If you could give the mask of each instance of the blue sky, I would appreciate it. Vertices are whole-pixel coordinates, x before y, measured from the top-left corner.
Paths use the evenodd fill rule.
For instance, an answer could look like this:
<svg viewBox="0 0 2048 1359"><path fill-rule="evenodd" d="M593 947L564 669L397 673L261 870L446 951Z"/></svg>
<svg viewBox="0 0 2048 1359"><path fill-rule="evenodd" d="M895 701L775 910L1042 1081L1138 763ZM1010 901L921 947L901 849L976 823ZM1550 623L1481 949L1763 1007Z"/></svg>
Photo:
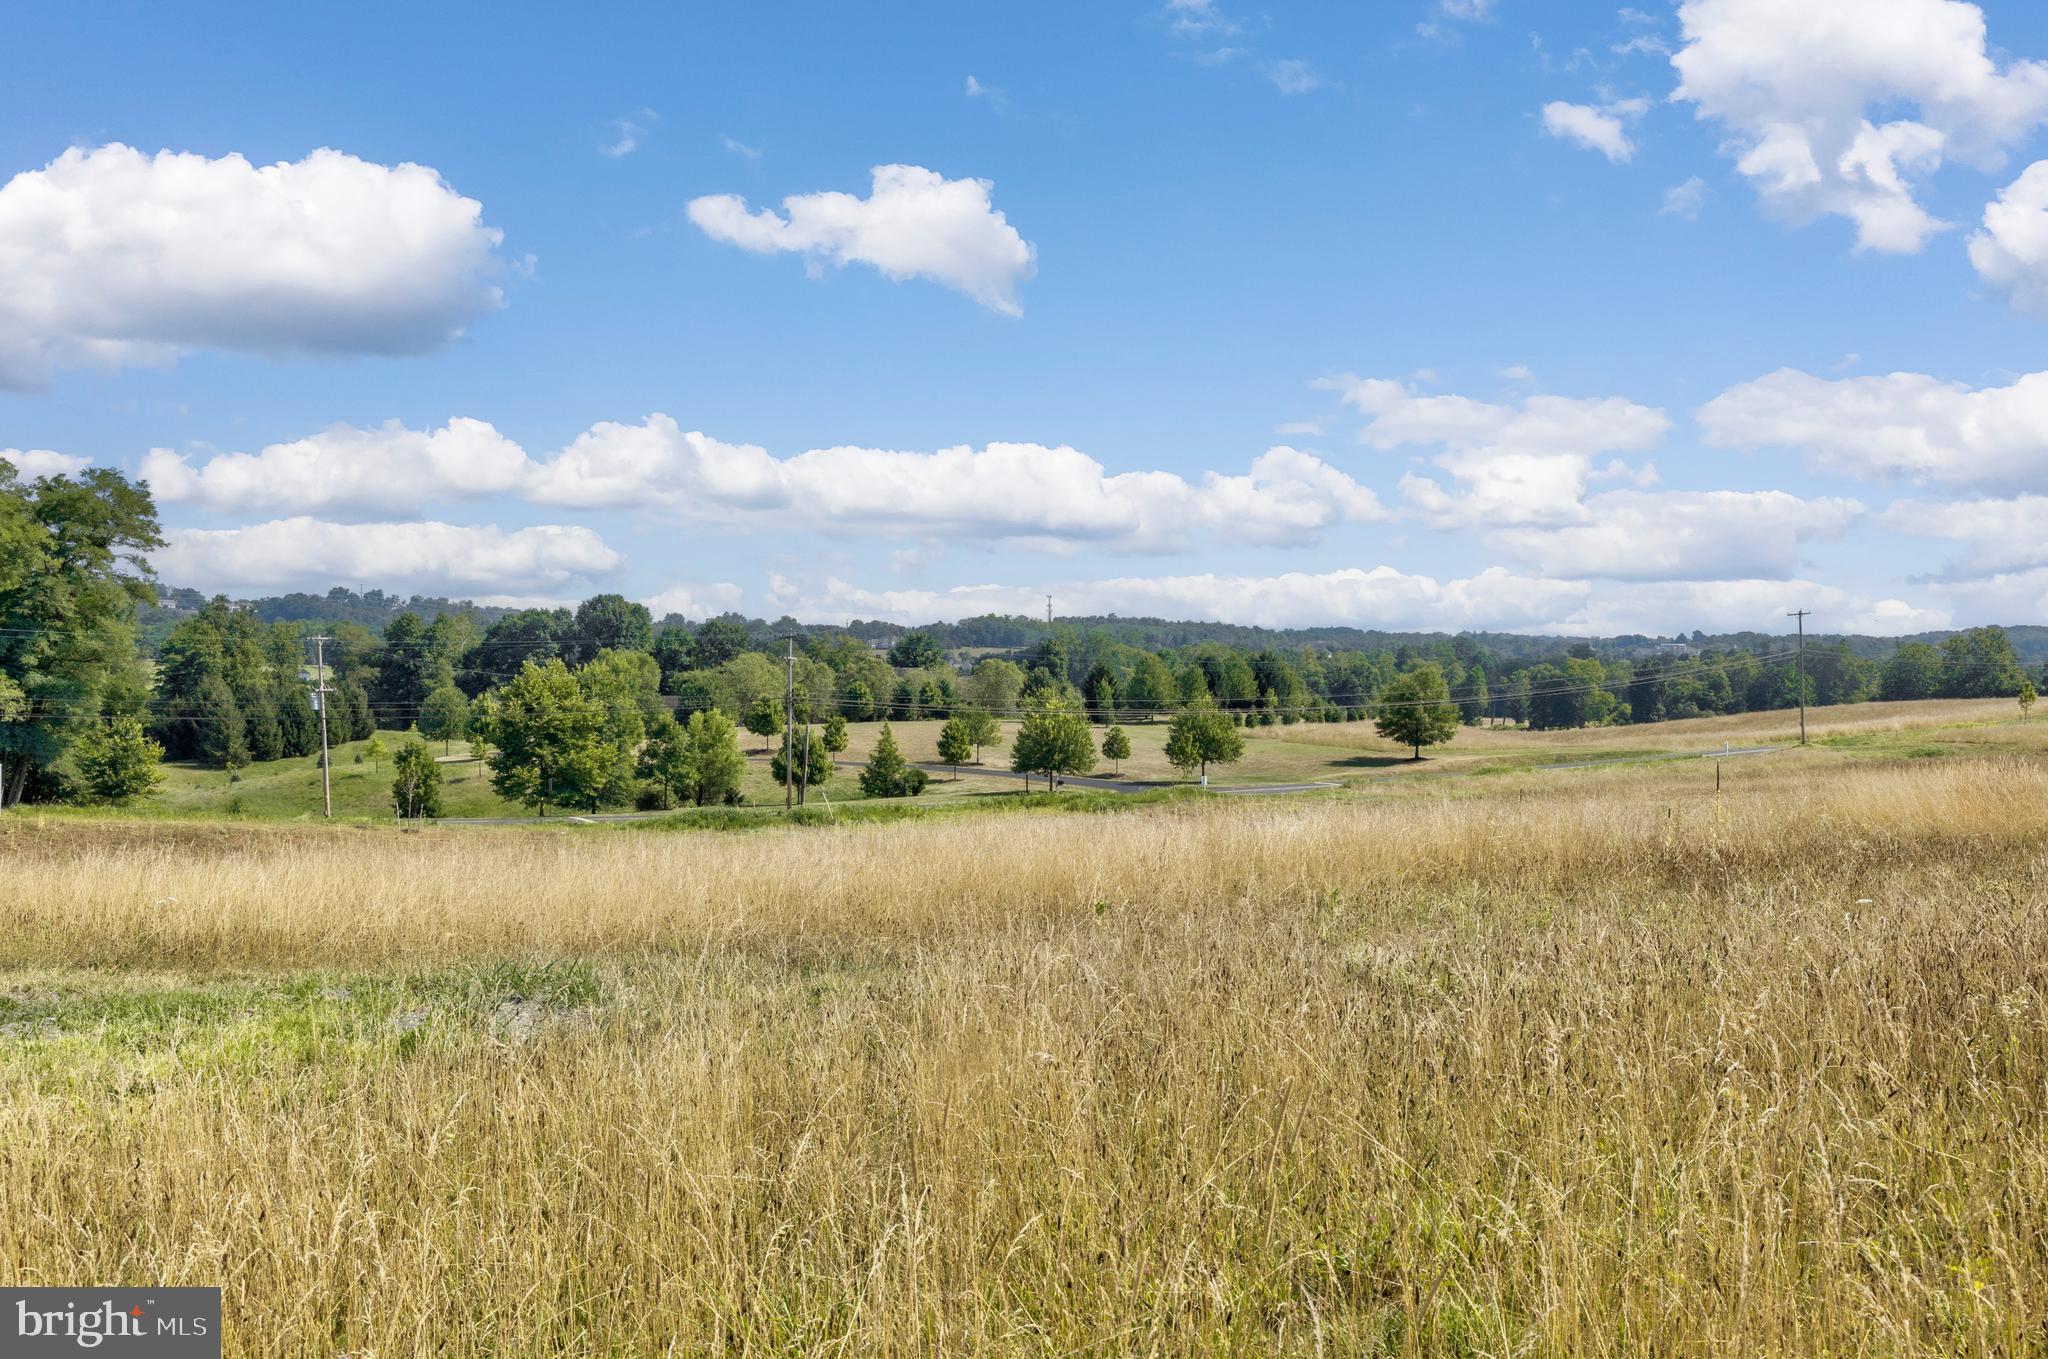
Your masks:
<svg viewBox="0 0 2048 1359"><path fill-rule="evenodd" d="M1824 629L1885 631L2048 617L2048 336L2048 15L2037 6L1945 0L1701 0L1633 8L1489 0L1269 7L1179 0L1030 7L623 7L571 19L492 7L24 6L0 86L0 452L32 471L105 463L151 478L174 540L158 562L170 582L246 594L340 583L508 600L570 599L612 588L678 612L921 619L1032 607L1302 624L1582 631L1773 628L1804 604Z"/></svg>

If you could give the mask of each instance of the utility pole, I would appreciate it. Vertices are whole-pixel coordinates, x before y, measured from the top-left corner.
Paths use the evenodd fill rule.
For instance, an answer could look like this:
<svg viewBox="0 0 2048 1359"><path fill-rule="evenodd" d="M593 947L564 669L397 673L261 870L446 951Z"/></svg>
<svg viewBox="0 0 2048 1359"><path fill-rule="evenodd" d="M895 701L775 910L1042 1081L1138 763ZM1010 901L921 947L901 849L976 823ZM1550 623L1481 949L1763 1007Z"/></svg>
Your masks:
<svg viewBox="0 0 2048 1359"><path fill-rule="evenodd" d="M794 748L793 733L795 717L794 696L794 661L793 636L786 639L787 652L786 659L787 674L785 726L785 811L790 810L793 802L793 782Z"/></svg>
<svg viewBox="0 0 2048 1359"><path fill-rule="evenodd" d="M1046 614L1048 625L1052 625L1054 620L1053 613L1053 599L1050 593L1047 597L1047 609Z"/></svg>
<svg viewBox="0 0 2048 1359"><path fill-rule="evenodd" d="M1800 743L1802 747L1807 746L1806 711L1806 693L1804 663L1804 642L1803 621L1810 613L1802 608L1787 615L1795 617L1798 621L1798 657L1797 668L1799 692L1800 724Z"/></svg>
<svg viewBox="0 0 2048 1359"><path fill-rule="evenodd" d="M332 819L331 780L328 738L328 717L326 696L332 692L326 685L326 673L324 665L324 642L333 639L325 636L310 637L316 649L316 670L315 703L319 714L321 738L321 766L323 789L323 816Z"/></svg>

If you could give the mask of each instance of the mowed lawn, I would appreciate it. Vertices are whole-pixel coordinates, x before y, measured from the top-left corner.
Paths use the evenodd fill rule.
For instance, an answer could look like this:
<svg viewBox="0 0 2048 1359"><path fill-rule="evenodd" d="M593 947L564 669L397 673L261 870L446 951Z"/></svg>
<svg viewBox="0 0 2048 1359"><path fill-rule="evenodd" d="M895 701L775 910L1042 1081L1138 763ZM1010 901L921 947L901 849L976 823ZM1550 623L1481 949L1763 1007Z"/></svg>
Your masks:
<svg viewBox="0 0 2048 1359"><path fill-rule="evenodd" d="M1550 765L1797 741L1797 712L1792 710L1575 731L1531 732L1505 727L1464 727L1448 745L1429 748L1423 761L1376 735L1370 722L1247 727L1243 760L1211 771L1219 786L1332 781L1363 792L1387 789L1393 780L1504 772ZM2037 728L2048 741L2048 717L2022 725L2011 699L1849 705L1809 710L1809 738L1824 747L1884 752L1911 747L1926 753L1968 748L1974 741L2016 739ZM162 792L141 810L153 814L293 819L320 815L319 761L309 757L254 764L231 781L227 772L174 763ZM391 730L380 735L388 754L377 764L367 760L367 742L340 743L334 750L334 801L337 818L384 821L392 816L389 754L407 735ZM443 813L450 817L516 817L531 813L496 796L483 763L465 756L466 743L454 742L455 760L444 763ZM1164 756L1168 722L1123 724L1133 753L1117 770L1104 758L1092 775L1139 783L1188 781ZM854 723L834 777L809 792L814 803L862 801L857 774L878 740L882 723ZM958 774L937 770L924 798L941 801L1011 795L1021 787L1015 780L978 778L970 766ZM749 805L779 808L783 797L759 738L742 731L740 746L749 759L745 793ZM942 721L923 720L889 724L905 758L935 764ZM985 767L1007 771L1017 723L1003 723L1003 743L982 752ZM2009 736L1971 737L1972 731L2008 732ZM1098 749L1105 728L1093 729Z"/></svg>

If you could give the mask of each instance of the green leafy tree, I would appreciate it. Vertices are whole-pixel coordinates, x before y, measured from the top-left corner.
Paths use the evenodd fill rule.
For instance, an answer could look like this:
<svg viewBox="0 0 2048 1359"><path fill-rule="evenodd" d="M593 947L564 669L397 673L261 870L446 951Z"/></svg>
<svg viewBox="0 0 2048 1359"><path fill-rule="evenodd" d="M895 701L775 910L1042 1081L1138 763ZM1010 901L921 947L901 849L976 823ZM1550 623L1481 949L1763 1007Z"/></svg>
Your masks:
<svg viewBox="0 0 2048 1359"><path fill-rule="evenodd" d="M670 809L677 797L691 801L694 777L687 733L673 715L665 713L647 723L646 738L637 756L637 774L660 794L662 810Z"/></svg>
<svg viewBox="0 0 2048 1359"><path fill-rule="evenodd" d="M981 763L983 748L989 746L1000 746L1003 742L1001 727L995 716L989 710L979 707L972 707L961 710L956 719L963 723L969 741L974 749L974 759L977 764Z"/></svg>
<svg viewBox="0 0 2048 1359"><path fill-rule="evenodd" d="M965 718L955 716L946 722L940 732L937 748L940 760L956 768L965 763L976 754Z"/></svg>
<svg viewBox="0 0 2048 1359"><path fill-rule="evenodd" d="M828 753L836 756L846 750L849 742L849 736L846 718L838 713L833 713L826 718L822 728L821 739L825 749Z"/></svg>
<svg viewBox="0 0 2048 1359"><path fill-rule="evenodd" d="M2029 719L2032 708L2038 700L2038 692L2030 679L2021 678L2017 698L2023 721Z"/></svg>
<svg viewBox="0 0 2048 1359"><path fill-rule="evenodd" d="M380 711L397 714L415 714L431 691L435 677L435 659L431 652L427 626L417 614L407 611L393 618L384 628L382 643L372 658L376 676L368 687L372 704ZM393 725L404 726L402 717Z"/></svg>
<svg viewBox="0 0 2048 1359"><path fill-rule="evenodd" d="M745 624L732 618L721 617L706 622L697 628L693 638L697 667L704 669L713 669L734 659L746 652L749 638Z"/></svg>
<svg viewBox="0 0 2048 1359"><path fill-rule="evenodd" d="M1026 676L1015 663L996 657L985 657L977 663L968 681L968 695L973 703L992 714L1011 714L1017 711Z"/></svg>
<svg viewBox="0 0 2048 1359"><path fill-rule="evenodd" d="M480 732L490 746L491 782L502 798L545 812L549 804L594 810L613 771L618 754L608 741L609 728L604 706L582 687L558 657L539 664L528 661L511 681L497 690L480 717Z"/></svg>
<svg viewBox="0 0 2048 1359"><path fill-rule="evenodd" d="M875 748L859 778L859 785L864 795L871 798L882 798L918 795L924 788L923 771L912 768L901 753L889 725L884 722Z"/></svg>
<svg viewBox="0 0 2048 1359"><path fill-rule="evenodd" d="M603 650L646 652L653 646L653 622L649 609L618 594L601 594L586 600L575 609L569 635L564 641L565 658L573 665L585 665Z"/></svg>
<svg viewBox="0 0 2048 1359"><path fill-rule="evenodd" d="M1061 776L1085 774L1095 767L1096 752L1086 716L1076 702L1058 692L1050 692L1027 702L1026 712L1012 746L1012 770L1026 775L1026 787L1030 773L1043 773L1050 787L1055 789Z"/></svg>
<svg viewBox="0 0 2048 1359"><path fill-rule="evenodd" d="M767 752L769 739L779 734L783 728L783 713L780 705L765 694L754 700L746 710L745 727L751 733L762 738L762 751Z"/></svg>
<svg viewBox="0 0 2048 1359"><path fill-rule="evenodd" d="M2002 697L2016 694L2023 675L2009 637L2001 627L1977 627L1949 636L1941 643L1942 671L1941 696L1954 698Z"/></svg>
<svg viewBox="0 0 2048 1359"><path fill-rule="evenodd" d="M367 745L362 753L372 764L374 772L381 772L380 762L382 757L386 754L386 749L380 737L373 734L369 739Z"/></svg>
<svg viewBox="0 0 2048 1359"><path fill-rule="evenodd" d="M193 699L192 720L199 730L199 757L207 764L232 772L250 764L250 756L244 723L226 681L216 674L208 677Z"/></svg>
<svg viewBox="0 0 2048 1359"><path fill-rule="evenodd" d="M864 679L854 678L844 684L840 692L840 710L846 717L859 721L873 720L875 713L875 693Z"/></svg>
<svg viewBox="0 0 2048 1359"><path fill-rule="evenodd" d="M1420 761L1424 747L1450 741L1456 734L1460 719L1458 706L1452 701L1441 668L1427 661L1399 678L1381 692L1375 726L1381 737L1413 747L1413 758Z"/></svg>
<svg viewBox="0 0 2048 1359"><path fill-rule="evenodd" d="M794 767L796 785L801 788L816 787L828 781L833 771L833 762L820 733L815 728L805 725L792 731L771 759L771 773L777 784L784 781L786 768ZM793 746L795 751L794 760L790 754Z"/></svg>
<svg viewBox="0 0 2048 1359"><path fill-rule="evenodd" d="M442 771L425 740L414 737L403 742L393 756L394 771L393 798L399 817L406 819L438 818L441 814Z"/></svg>
<svg viewBox="0 0 2048 1359"><path fill-rule="evenodd" d="M104 713L139 713L147 692L135 639L136 606L156 601L147 553L163 544L148 488L105 468L22 483L13 464L0 459L0 676L24 699L11 720L0 721L0 808L20 803L34 770L51 767Z"/></svg>
<svg viewBox="0 0 2048 1359"><path fill-rule="evenodd" d="M936 666L943 662L943 654L941 648L928 633L914 629L900 637L889 653L889 664L904 669L918 669Z"/></svg>
<svg viewBox="0 0 2048 1359"><path fill-rule="evenodd" d="M1113 774L1120 775L1120 760L1130 757L1131 749L1129 739L1121 726L1112 726L1105 732L1101 748L1103 756L1113 761Z"/></svg>
<svg viewBox="0 0 2048 1359"><path fill-rule="evenodd" d="M1179 704L1181 697L1179 687L1172 672L1158 656L1150 652L1139 653L1126 681L1123 702L1126 710L1150 722Z"/></svg>
<svg viewBox="0 0 2048 1359"><path fill-rule="evenodd" d="M689 746L692 775L688 796L696 805L735 804L741 801L746 762L739 747L737 727L728 716L716 710L692 712L685 729Z"/></svg>
<svg viewBox="0 0 2048 1359"><path fill-rule="evenodd" d="M123 805L152 793L165 778L161 766L163 747L148 737L139 718L128 716L101 722L78 738L73 754L86 798L94 803Z"/></svg>
<svg viewBox="0 0 2048 1359"><path fill-rule="evenodd" d="M1884 665L1880 676L1879 697L1886 701L1907 701L1929 699L1938 696L1942 683L1942 656L1935 647L1922 642L1904 642Z"/></svg>
<svg viewBox="0 0 2048 1359"><path fill-rule="evenodd" d="M468 731L469 705L462 692L451 684L438 688L428 695L420 713L419 726L424 736L444 741L444 754L449 753L453 740L465 737Z"/></svg>
<svg viewBox="0 0 2048 1359"><path fill-rule="evenodd" d="M1244 750L1243 736L1232 717L1205 699L1188 706L1174 716L1164 751L1170 764L1183 771L1198 770L1205 785L1210 764L1230 764L1241 758Z"/></svg>

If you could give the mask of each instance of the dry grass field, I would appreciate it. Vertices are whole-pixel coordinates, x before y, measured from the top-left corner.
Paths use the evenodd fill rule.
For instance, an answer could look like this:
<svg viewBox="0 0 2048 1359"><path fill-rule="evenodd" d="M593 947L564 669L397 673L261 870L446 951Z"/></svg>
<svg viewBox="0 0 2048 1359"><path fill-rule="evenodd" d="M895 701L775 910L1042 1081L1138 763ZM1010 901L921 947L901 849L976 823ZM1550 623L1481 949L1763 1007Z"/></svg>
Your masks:
<svg viewBox="0 0 2048 1359"><path fill-rule="evenodd" d="M350 1355L1978 1355L2048 1350L2048 756L2033 730L2006 725L1937 760L1851 743L1733 763L1718 797L1695 764L1463 779L1297 802L1204 800L1089 816L1037 814L732 834L0 820L0 1281L222 1283L230 1353Z"/></svg>

